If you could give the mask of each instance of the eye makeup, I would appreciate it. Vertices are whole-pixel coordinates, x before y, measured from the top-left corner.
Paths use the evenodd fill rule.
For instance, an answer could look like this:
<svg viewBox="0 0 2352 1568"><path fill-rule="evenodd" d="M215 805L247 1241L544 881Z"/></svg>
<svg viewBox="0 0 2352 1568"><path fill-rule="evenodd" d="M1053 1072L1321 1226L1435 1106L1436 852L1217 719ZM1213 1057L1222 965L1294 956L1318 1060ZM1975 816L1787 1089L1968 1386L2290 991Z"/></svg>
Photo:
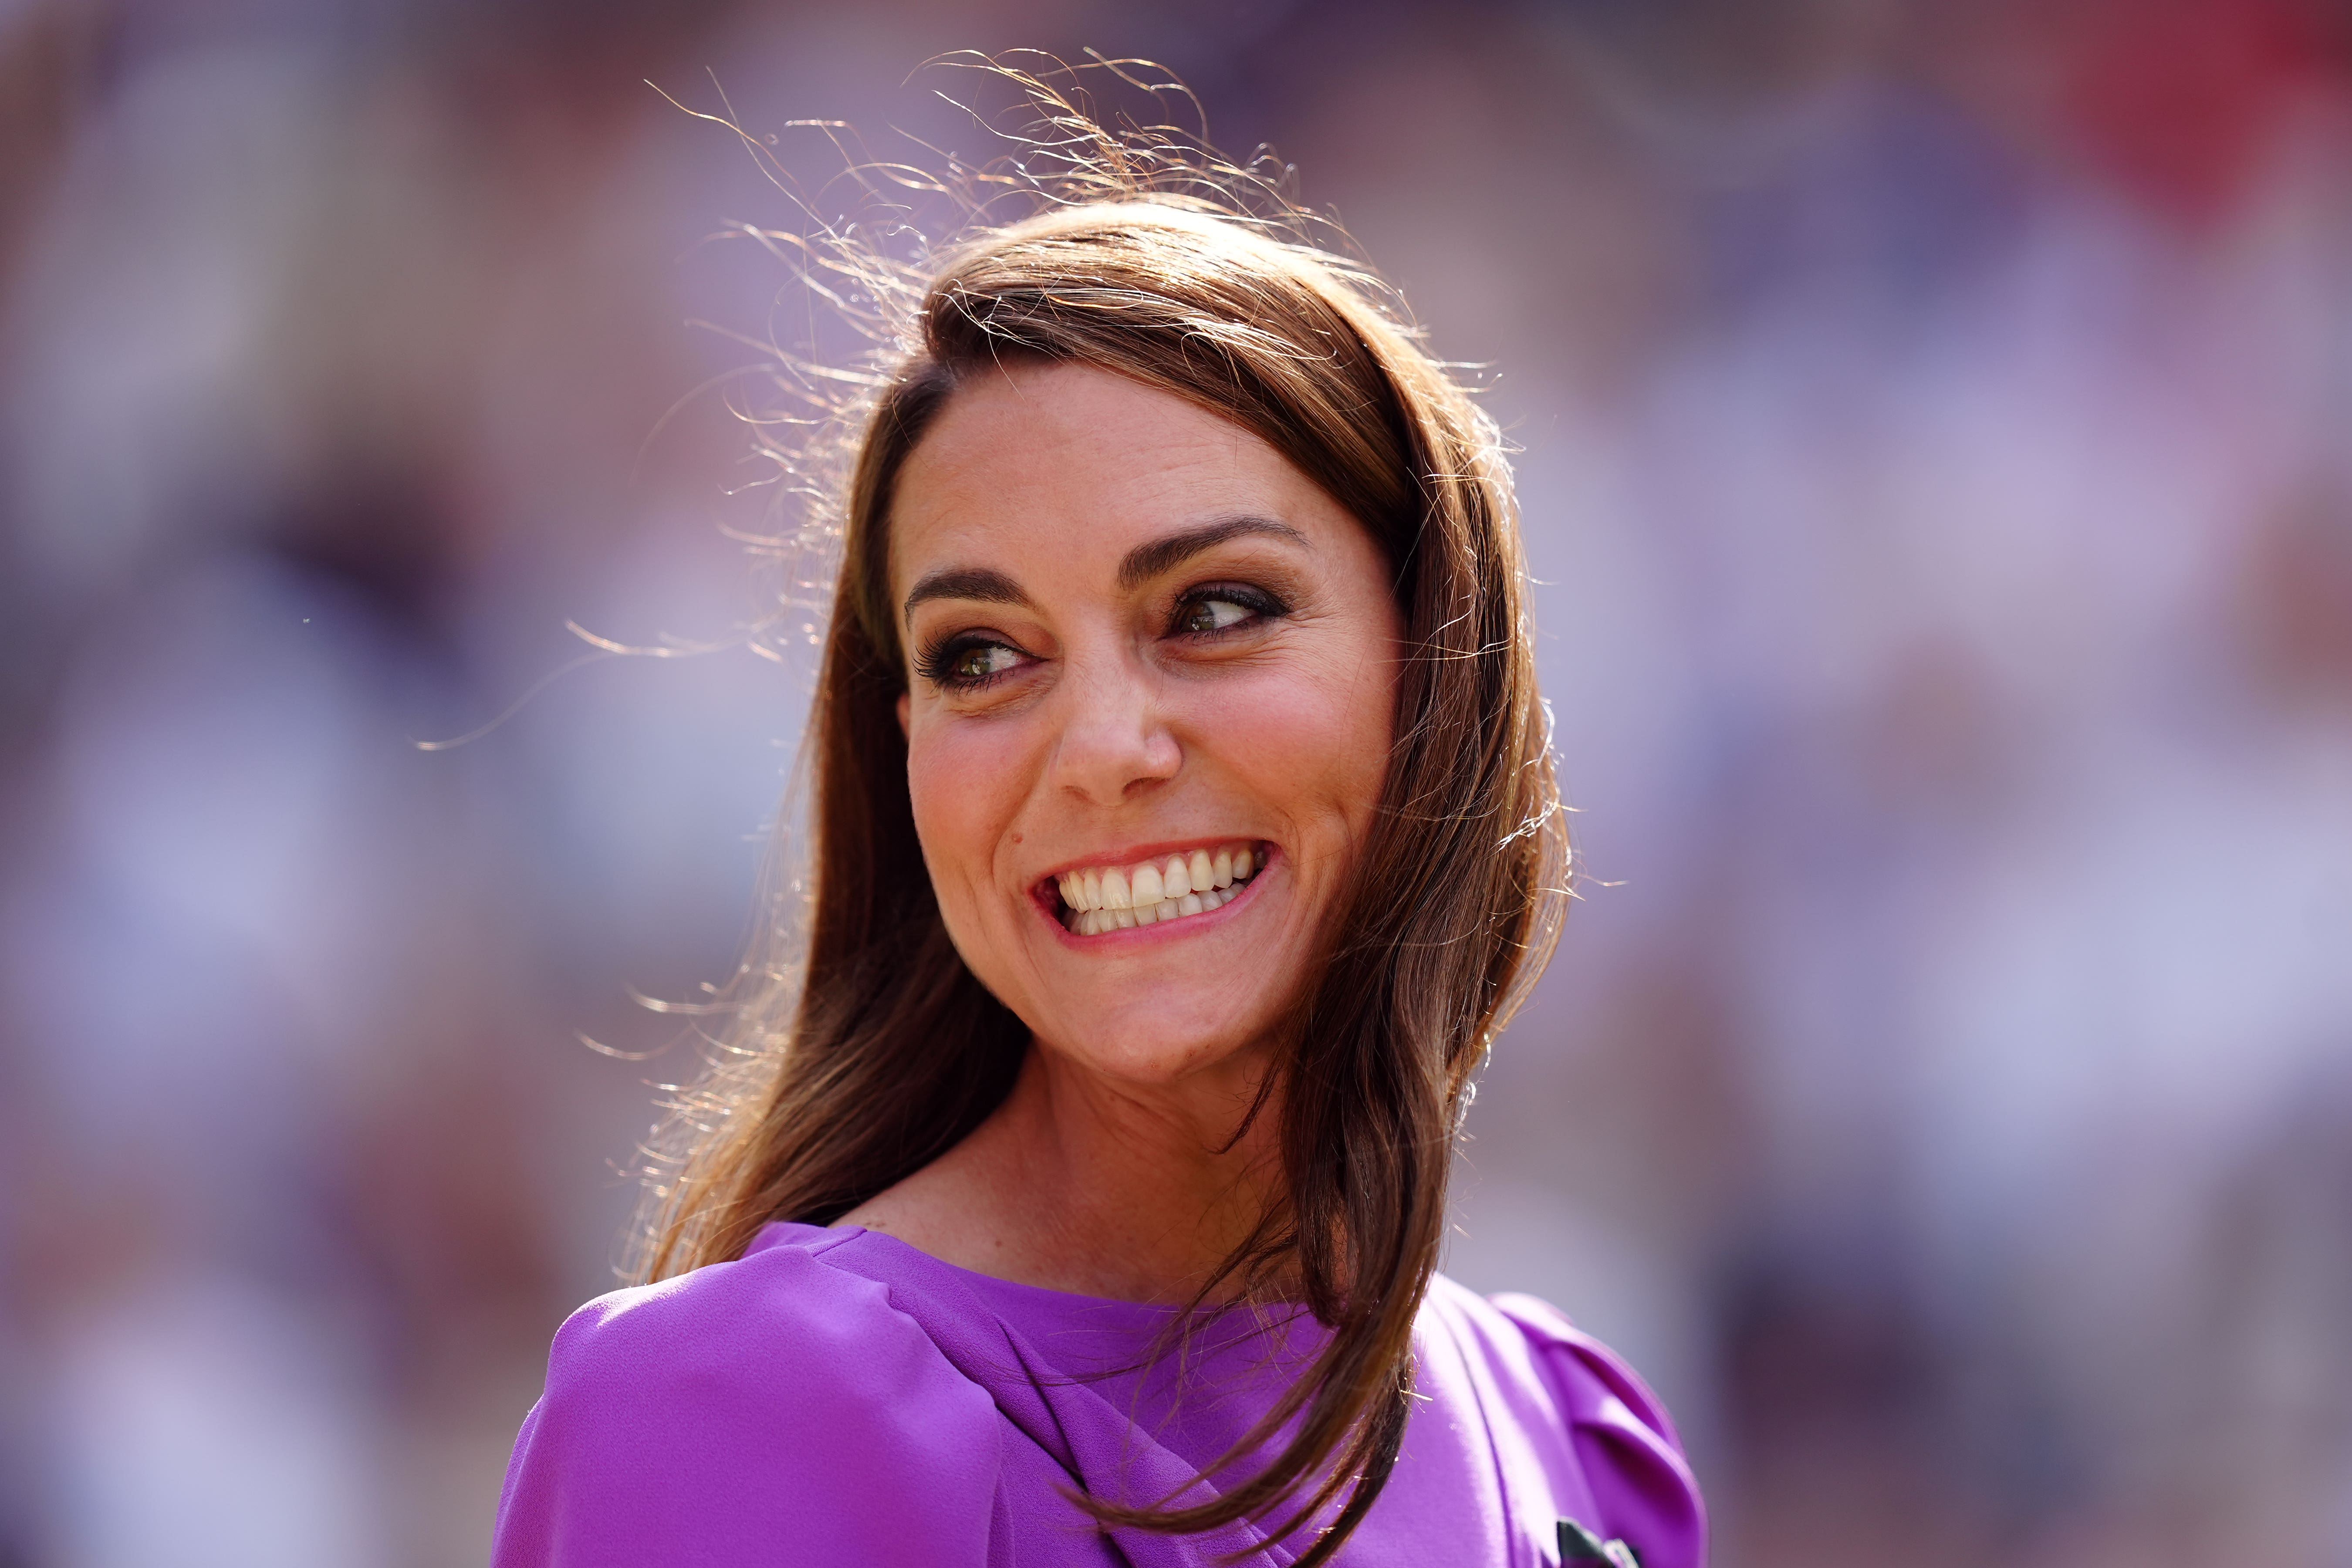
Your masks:
<svg viewBox="0 0 2352 1568"><path fill-rule="evenodd" d="M1195 643L1208 643L1263 626L1291 613L1291 607L1277 592L1250 584L1226 581L1196 584L1176 595L1162 636ZM927 642L914 658L915 670L926 682L943 691L962 694L977 692L1018 671L1031 657L999 632L963 628Z"/></svg>
<svg viewBox="0 0 2352 1568"><path fill-rule="evenodd" d="M1025 654L999 636L967 631L950 634L926 646L916 659L916 669L925 681L944 690L965 692L982 689L1016 670Z"/></svg>
<svg viewBox="0 0 2352 1568"><path fill-rule="evenodd" d="M1186 590L1177 597L1171 617L1170 635L1199 638L1213 638L1280 618L1289 613L1289 605L1278 595L1266 589L1250 584L1226 582L1203 584ZM1221 605L1237 607L1246 614L1228 620L1218 619L1213 607Z"/></svg>

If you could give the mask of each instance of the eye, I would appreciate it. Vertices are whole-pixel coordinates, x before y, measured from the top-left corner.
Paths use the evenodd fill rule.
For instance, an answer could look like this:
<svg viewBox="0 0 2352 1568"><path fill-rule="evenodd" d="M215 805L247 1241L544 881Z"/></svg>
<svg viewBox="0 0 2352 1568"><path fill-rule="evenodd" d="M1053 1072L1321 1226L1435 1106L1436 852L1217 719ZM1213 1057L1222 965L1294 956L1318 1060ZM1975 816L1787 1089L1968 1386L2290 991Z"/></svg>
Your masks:
<svg viewBox="0 0 2352 1568"><path fill-rule="evenodd" d="M1258 618L1270 618L1283 614L1285 606L1268 595L1257 591L1237 587L1221 587L1194 593L1178 605L1171 631L1178 635L1213 636Z"/></svg>
<svg viewBox="0 0 2352 1568"><path fill-rule="evenodd" d="M965 637L952 638L926 651L918 661L918 669L924 679L938 687L953 691L974 691L1019 668L1025 658L1019 649L1004 642L987 637Z"/></svg>
<svg viewBox="0 0 2352 1568"><path fill-rule="evenodd" d="M1017 658L1012 649L1000 644L970 645L954 652L948 663L947 679L953 681L979 681L1009 670L1017 664Z"/></svg>

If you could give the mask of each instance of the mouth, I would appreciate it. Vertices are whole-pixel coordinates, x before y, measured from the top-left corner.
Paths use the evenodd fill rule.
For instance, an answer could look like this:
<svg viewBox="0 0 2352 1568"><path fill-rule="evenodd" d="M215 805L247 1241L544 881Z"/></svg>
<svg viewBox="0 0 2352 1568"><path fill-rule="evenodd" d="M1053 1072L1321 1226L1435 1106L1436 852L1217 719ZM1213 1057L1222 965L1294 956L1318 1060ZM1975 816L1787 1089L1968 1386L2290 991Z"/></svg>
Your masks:
<svg viewBox="0 0 2352 1568"><path fill-rule="evenodd" d="M1269 846L1259 842L1235 841L1160 856L1130 864L1081 868L1062 873L1041 887L1041 896L1056 920L1075 936L1088 937L1132 928L1182 921L1210 913L1240 896L1267 863Z"/></svg>

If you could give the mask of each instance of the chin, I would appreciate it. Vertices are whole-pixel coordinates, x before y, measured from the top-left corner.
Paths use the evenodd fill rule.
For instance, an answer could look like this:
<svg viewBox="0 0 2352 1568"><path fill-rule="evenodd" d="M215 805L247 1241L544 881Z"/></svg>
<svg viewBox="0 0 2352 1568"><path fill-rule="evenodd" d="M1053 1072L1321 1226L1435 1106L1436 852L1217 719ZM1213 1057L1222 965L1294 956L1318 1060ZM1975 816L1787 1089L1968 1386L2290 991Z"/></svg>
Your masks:
<svg viewBox="0 0 2352 1568"><path fill-rule="evenodd" d="M1246 1055L1252 1033L1226 1016L1211 1023L1197 1016L1171 1020L1163 1008L1124 1009L1087 1027L1055 1019L1055 1028L1035 1031L1045 1047L1105 1077L1139 1086L1164 1087L1234 1064ZM1137 1017L1139 1010L1160 1016Z"/></svg>

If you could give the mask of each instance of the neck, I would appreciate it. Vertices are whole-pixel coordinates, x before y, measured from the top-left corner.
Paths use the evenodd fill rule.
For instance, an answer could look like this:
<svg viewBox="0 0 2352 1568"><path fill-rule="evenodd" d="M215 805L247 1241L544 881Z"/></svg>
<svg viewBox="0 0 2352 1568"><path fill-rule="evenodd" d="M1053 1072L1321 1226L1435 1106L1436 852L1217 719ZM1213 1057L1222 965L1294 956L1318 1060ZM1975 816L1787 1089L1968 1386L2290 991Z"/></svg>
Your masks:
<svg viewBox="0 0 2352 1568"><path fill-rule="evenodd" d="M1265 1068L1258 1053L1168 1086L1114 1081L1033 1042L1012 1093L984 1124L949 1153L843 1219L891 1234L947 1262L991 1276L1087 1296L1168 1304L1188 1301L1251 1232L1279 1191L1278 1106L1269 1103L1245 1130L1243 1125Z"/></svg>

